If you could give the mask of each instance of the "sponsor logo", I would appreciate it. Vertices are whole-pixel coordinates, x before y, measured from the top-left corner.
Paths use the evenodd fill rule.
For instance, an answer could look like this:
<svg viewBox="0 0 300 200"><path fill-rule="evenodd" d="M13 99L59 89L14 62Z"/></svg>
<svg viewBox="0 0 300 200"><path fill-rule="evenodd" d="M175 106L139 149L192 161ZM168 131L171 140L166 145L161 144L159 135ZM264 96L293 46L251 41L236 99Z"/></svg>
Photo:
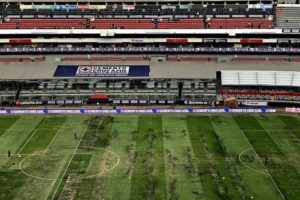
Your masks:
<svg viewBox="0 0 300 200"><path fill-rule="evenodd" d="M76 76L78 76L83 77L81 76L89 77L109 76L128 76L129 72L129 66L78 66L76 74Z"/></svg>

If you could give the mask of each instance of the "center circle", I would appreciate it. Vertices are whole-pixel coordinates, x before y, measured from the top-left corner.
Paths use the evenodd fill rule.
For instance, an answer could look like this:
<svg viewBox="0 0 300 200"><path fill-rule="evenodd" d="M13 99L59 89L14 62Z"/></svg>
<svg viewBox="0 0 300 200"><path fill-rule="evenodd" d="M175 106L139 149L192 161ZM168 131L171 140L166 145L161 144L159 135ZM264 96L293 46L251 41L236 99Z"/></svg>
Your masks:
<svg viewBox="0 0 300 200"><path fill-rule="evenodd" d="M113 170L119 164L120 160L119 156L114 152L110 150L104 148L84 146L63 146L59 147L49 148L46 152L42 151L27 155L19 164L19 167L22 173L33 178L52 181L55 181L63 179L61 172L62 171L69 170L77 176L81 178L90 178L98 176L102 174ZM60 177L58 178L52 178L54 177Z"/></svg>

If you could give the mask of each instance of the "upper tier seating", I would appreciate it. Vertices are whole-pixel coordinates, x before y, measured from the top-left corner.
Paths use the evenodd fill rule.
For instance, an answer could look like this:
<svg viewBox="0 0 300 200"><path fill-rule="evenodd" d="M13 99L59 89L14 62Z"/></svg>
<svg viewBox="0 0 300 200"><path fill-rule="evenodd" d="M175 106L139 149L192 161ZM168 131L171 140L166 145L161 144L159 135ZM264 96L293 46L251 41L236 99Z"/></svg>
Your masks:
<svg viewBox="0 0 300 200"><path fill-rule="evenodd" d="M154 25L151 19L96 19L90 23L91 28L102 29L120 28L129 29L153 29L154 27Z"/></svg>
<svg viewBox="0 0 300 200"><path fill-rule="evenodd" d="M299 15L300 11L300 7L294 6L296 5L284 6L278 5L276 8L276 24L278 28L297 29L299 29L300 27L300 20Z"/></svg>
<svg viewBox="0 0 300 200"><path fill-rule="evenodd" d="M199 29L204 28L204 24L203 19L183 19L171 21L172 20L163 19L158 21L158 28L161 29Z"/></svg>
<svg viewBox="0 0 300 200"><path fill-rule="evenodd" d="M28 57L0 57L0 62L45 62L45 58L43 57L36 57L32 58Z"/></svg>
<svg viewBox="0 0 300 200"><path fill-rule="evenodd" d="M253 15L258 15L265 16L273 14L273 8L269 7L264 9L256 7L254 8L249 8L247 4L234 5L230 4L224 5L204 5L199 2L199 4L165 4L140 4L132 5L134 4L129 5L130 9L128 9L128 5L118 4L108 5L100 5L101 9L98 8L99 5L85 4L87 5L71 3L64 5L60 5L46 4L42 5L36 4L22 6L22 4L10 4L6 7L0 7L0 11L8 15L49 15L88 15L99 16L103 15L118 16L122 15L126 16L139 15L159 15L157 16L166 15L246 15L244 16Z"/></svg>
<svg viewBox="0 0 300 200"><path fill-rule="evenodd" d="M180 19L122 19L96 19L92 20L86 19L42 19L9 19L2 23L0 23L0 29L73 29L84 29L88 28L99 29L165 29L202 29L206 27L204 20L200 18ZM273 28L273 21L266 18L211 18L207 23L207 28L217 29L256 28Z"/></svg>
<svg viewBox="0 0 300 200"><path fill-rule="evenodd" d="M11 19L6 22L0 24L0 29L68 29L72 28L79 29L85 29L86 27L86 19Z"/></svg>
<svg viewBox="0 0 300 200"><path fill-rule="evenodd" d="M237 29L250 28L273 28L273 21L269 19L265 18L230 18L226 19L214 18L215 19L211 19L208 23L208 28L210 28L215 29L213 28L220 29L234 29L239 28Z"/></svg>

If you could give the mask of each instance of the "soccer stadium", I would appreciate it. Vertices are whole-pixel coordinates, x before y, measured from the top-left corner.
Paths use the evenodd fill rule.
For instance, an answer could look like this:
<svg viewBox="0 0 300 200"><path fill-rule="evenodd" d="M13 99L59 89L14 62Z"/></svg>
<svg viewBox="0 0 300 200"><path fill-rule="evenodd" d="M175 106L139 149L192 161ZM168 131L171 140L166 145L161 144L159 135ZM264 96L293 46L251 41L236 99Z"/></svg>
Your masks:
<svg viewBox="0 0 300 200"><path fill-rule="evenodd" d="M0 200L184 200L300 200L300 0L201 0L121 0L5 0L0 3Z"/></svg>

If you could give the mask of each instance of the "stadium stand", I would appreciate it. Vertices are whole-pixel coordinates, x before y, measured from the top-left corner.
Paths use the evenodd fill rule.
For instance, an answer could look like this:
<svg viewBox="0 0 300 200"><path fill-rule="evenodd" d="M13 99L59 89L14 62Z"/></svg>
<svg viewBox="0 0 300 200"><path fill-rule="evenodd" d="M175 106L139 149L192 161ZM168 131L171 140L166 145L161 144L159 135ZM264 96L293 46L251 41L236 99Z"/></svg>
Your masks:
<svg viewBox="0 0 300 200"><path fill-rule="evenodd" d="M0 85L6 88L1 94L5 100L25 102L34 101L38 103L52 101L64 102L69 101L87 102L98 100L90 95L107 96L106 101L126 104L140 100L145 103L190 102L208 102L218 100L222 101L232 95L240 99L260 99L271 101L298 98L295 88L299 87L297 81L298 74L296 66L299 61L300 47L298 15L300 6L293 4L284 4L267 1L263 2L242 2L236 3L208 2L204 3L194 2L160 2L156 3L142 2L129 3L117 2L100 3L92 1L88 3L62 2L58 3L36 2L0 3L0 54L8 54L0 57L0 65L10 66L3 74ZM244 68L242 72L222 71L222 79L218 78L217 72L221 66L228 70ZM15 66L27 67L23 74L16 73ZM260 90L266 85L258 83L269 80L267 91ZM285 67L294 72L284 73ZM68 67L58 73L59 67ZM289 93L280 92L283 87ZM272 71L261 72L266 68ZM44 69L39 62L48 67ZM166 67L168 61L172 68ZM253 68L256 70L247 72Z"/></svg>
<svg viewBox="0 0 300 200"><path fill-rule="evenodd" d="M32 58L24 57L0 57L0 62L43 62L45 61L45 57L30 57Z"/></svg>
<svg viewBox="0 0 300 200"><path fill-rule="evenodd" d="M296 101L296 102L300 100L300 92L299 88L300 84L300 72L270 71L222 71L222 87L219 94L223 100L233 97L237 98L239 100L261 100L273 102L280 101Z"/></svg>
<svg viewBox="0 0 300 200"><path fill-rule="evenodd" d="M154 25L151 19L96 19L90 22L90 24L91 28L104 29L153 29L154 27Z"/></svg>
<svg viewBox="0 0 300 200"><path fill-rule="evenodd" d="M296 4L280 4L276 6L276 23L277 27L287 29L295 29L300 28L300 20L299 18L300 6Z"/></svg>
<svg viewBox="0 0 300 200"><path fill-rule="evenodd" d="M154 28L163 29L202 29L206 28L219 29L241 29L245 28L266 29L274 27L272 19L260 18L217 18L215 19L210 19L206 22L207 26L205 27L204 19L160 19L156 20L146 19L95 19L91 20L83 19L8 19L0 24L0 29L86 29L90 28L95 29L156 29Z"/></svg>
<svg viewBox="0 0 300 200"><path fill-rule="evenodd" d="M217 19L212 19L208 21L208 28L230 29L234 29L238 28L243 29L248 29L252 28L261 29L259 28L265 29L272 28L274 27L272 19L262 18L234 18L230 19L222 18L215 18Z"/></svg>

